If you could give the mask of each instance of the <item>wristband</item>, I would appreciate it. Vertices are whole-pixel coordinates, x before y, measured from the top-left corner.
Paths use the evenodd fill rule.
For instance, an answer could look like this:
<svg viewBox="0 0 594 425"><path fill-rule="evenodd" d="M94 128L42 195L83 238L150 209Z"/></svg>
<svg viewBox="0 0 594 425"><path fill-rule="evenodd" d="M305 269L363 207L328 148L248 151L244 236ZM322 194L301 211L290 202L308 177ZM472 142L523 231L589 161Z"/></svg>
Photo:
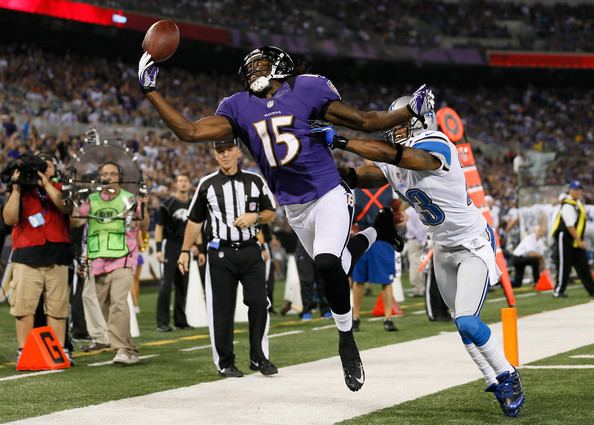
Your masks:
<svg viewBox="0 0 594 425"><path fill-rule="evenodd" d="M162 250L162 242L156 242L156 248L157 252L161 252Z"/></svg>
<svg viewBox="0 0 594 425"><path fill-rule="evenodd" d="M190 254L190 250L182 250L181 249L180 254L182 253L185 253Z"/></svg>
<svg viewBox="0 0 594 425"><path fill-rule="evenodd" d="M398 166L402 158L404 149L401 145L397 143L397 144L394 145L397 151L393 161L392 164Z"/></svg>
<svg viewBox="0 0 594 425"><path fill-rule="evenodd" d="M333 139L332 148L334 149L338 149L345 150L349 141L349 139L343 136L337 135L335 135Z"/></svg>

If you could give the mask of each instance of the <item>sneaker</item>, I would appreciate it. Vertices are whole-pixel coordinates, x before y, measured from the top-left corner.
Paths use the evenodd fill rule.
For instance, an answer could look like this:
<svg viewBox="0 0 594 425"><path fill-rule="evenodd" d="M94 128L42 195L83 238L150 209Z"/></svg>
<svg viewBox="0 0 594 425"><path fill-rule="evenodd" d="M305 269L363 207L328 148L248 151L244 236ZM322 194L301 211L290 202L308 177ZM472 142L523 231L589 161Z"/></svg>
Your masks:
<svg viewBox="0 0 594 425"><path fill-rule="evenodd" d="M70 350L66 348L63 349L63 350L66 356L70 362L71 367L76 366L76 364L72 357Z"/></svg>
<svg viewBox="0 0 594 425"><path fill-rule="evenodd" d="M138 363L139 357L137 352L126 349L118 349L117 353L113 359L113 364L122 364L129 365L133 364Z"/></svg>
<svg viewBox="0 0 594 425"><path fill-rule="evenodd" d="M391 319L385 319L383 325L385 331L389 332L393 332L398 331L398 330Z"/></svg>
<svg viewBox="0 0 594 425"><path fill-rule="evenodd" d="M495 396L497 399L504 414L509 417L518 417L520 410L525 401L525 397L520 376L515 367L513 372L506 371L497 376L498 383L494 391Z"/></svg>
<svg viewBox="0 0 594 425"><path fill-rule="evenodd" d="M171 326L167 325L162 325L157 327L157 331L162 332L172 332L173 330L173 328Z"/></svg>
<svg viewBox="0 0 594 425"><path fill-rule="evenodd" d="M243 377L244 375L245 374L234 365L231 365L231 366L224 368L223 369L218 371L218 374L223 377L229 378L230 377Z"/></svg>
<svg viewBox="0 0 594 425"><path fill-rule="evenodd" d="M354 332L359 332L360 330L360 319L353 319L352 330Z"/></svg>
<svg viewBox="0 0 594 425"><path fill-rule="evenodd" d="M84 352L99 351L104 351L109 349L110 348L110 344L103 343L97 342L95 341L88 345L82 347L82 351Z"/></svg>
<svg viewBox="0 0 594 425"><path fill-rule="evenodd" d="M313 317L312 313L307 312L302 314L301 319L303 321L309 321L313 319Z"/></svg>
<svg viewBox="0 0 594 425"><path fill-rule="evenodd" d="M263 375L268 376L273 375L278 373L278 368L271 362L267 358L258 362L251 361L249 367L252 371L260 371Z"/></svg>
<svg viewBox="0 0 594 425"><path fill-rule="evenodd" d="M553 295L554 298L568 298L568 295L565 293L558 293L554 292Z"/></svg>
<svg viewBox="0 0 594 425"><path fill-rule="evenodd" d="M381 240L389 243L394 247L396 251L401 252L404 247L404 238L396 229L394 225L393 212L392 208L388 207L380 209L374 221L373 226L376 230L377 234L377 240Z"/></svg>
<svg viewBox="0 0 594 425"><path fill-rule="evenodd" d="M343 369L345 383L350 390L354 392L359 390L363 386L365 379L365 375L362 363L353 335L352 331L345 332L339 331L339 353Z"/></svg>

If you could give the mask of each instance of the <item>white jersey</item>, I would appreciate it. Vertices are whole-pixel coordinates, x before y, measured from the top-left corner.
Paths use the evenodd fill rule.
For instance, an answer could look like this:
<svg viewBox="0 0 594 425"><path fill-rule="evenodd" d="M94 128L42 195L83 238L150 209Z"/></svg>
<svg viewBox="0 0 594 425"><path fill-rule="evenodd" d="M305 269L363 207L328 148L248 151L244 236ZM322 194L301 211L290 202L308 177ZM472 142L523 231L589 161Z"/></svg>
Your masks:
<svg viewBox="0 0 594 425"><path fill-rule="evenodd" d="M441 161L442 166L436 170L426 171L417 171L400 168L390 164L376 162L375 165L382 170L387 180L400 197L408 201L419 215L424 224L428 226L428 230L434 243L450 247L462 245L485 233L487 226L486 220L472 202L467 193L465 177L459 161L458 154L454 144L450 142L446 135L438 131L426 131L413 137L408 146L427 151Z"/></svg>

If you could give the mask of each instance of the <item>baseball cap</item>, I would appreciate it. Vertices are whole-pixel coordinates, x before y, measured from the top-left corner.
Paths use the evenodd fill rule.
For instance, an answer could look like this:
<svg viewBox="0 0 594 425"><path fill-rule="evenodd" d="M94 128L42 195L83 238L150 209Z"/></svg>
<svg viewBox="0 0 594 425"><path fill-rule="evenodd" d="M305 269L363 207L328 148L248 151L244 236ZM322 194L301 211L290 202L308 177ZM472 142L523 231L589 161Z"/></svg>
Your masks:
<svg viewBox="0 0 594 425"><path fill-rule="evenodd" d="M582 185L580 181L578 180L572 180L568 185L568 189L582 189Z"/></svg>
<svg viewBox="0 0 594 425"><path fill-rule="evenodd" d="M223 147L239 146L239 142L237 138L232 139L220 141L215 141L213 142L213 146L215 149Z"/></svg>

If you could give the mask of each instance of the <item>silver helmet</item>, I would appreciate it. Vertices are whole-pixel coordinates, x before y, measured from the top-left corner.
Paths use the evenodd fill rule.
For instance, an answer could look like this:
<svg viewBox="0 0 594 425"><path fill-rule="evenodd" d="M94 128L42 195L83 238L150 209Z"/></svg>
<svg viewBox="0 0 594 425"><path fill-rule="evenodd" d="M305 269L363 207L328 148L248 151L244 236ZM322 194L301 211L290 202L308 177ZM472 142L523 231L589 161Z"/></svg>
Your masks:
<svg viewBox="0 0 594 425"><path fill-rule="evenodd" d="M416 117L411 118L409 121L398 125L391 129L384 132L384 138L388 141L392 143L408 144L410 139L421 132L429 130L437 130L438 128L435 113L434 111L429 111L423 115L423 119ZM389 108L389 111L393 111L407 106L411 100L411 96L402 96L392 102Z"/></svg>

